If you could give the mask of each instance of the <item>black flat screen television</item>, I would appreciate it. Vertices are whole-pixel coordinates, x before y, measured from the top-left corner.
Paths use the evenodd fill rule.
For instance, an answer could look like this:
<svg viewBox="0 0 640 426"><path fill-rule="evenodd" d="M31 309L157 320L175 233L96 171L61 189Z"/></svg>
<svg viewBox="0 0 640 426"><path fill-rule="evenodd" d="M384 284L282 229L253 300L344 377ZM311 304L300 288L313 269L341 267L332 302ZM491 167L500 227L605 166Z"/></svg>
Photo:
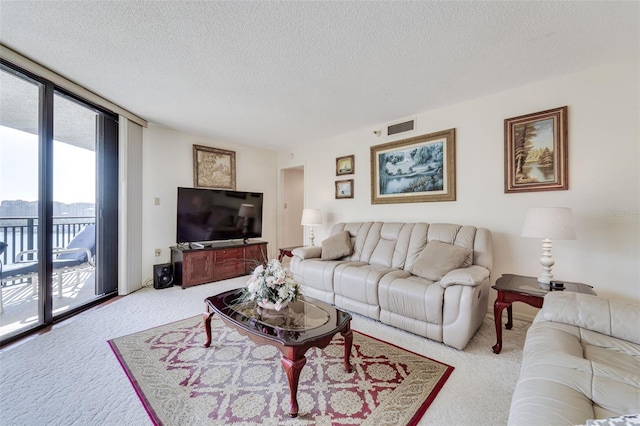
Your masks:
<svg viewBox="0 0 640 426"><path fill-rule="evenodd" d="M210 189L177 187L177 243L188 243L193 242L204 243L213 241L242 239L246 242L248 238L262 237L263 193Z"/></svg>

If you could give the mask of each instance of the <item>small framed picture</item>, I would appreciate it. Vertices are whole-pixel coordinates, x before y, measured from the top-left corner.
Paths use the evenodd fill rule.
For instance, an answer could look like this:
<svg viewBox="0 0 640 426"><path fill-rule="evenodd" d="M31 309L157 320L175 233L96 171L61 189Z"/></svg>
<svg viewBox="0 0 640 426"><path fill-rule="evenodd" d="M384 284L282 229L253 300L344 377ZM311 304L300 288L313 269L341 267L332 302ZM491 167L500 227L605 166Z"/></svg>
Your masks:
<svg viewBox="0 0 640 426"><path fill-rule="evenodd" d="M355 166L354 155L345 156L336 158L336 176L347 175L355 173Z"/></svg>
<svg viewBox="0 0 640 426"><path fill-rule="evenodd" d="M353 185L354 179L350 179L348 180L341 180L335 182L335 199L351 198L355 197L354 196Z"/></svg>
<svg viewBox="0 0 640 426"><path fill-rule="evenodd" d="M504 193L515 193L560 190L568 190L568 139L567 106L507 119L504 121L505 143L505 160Z"/></svg>

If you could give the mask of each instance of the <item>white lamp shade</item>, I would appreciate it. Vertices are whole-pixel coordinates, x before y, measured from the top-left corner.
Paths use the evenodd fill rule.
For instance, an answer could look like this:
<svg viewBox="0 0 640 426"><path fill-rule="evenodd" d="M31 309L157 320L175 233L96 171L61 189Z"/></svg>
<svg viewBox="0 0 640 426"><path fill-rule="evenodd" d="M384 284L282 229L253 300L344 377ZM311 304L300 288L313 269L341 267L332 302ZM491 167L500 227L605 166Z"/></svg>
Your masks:
<svg viewBox="0 0 640 426"><path fill-rule="evenodd" d="M559 239L572 240L576 238L571 209L562 207L545 207L543 208L529 208L526 214L523 225L521 236L551 239Z"/></svg>
<svg viewBox="0 0 640 426"><path fill-rule="evenodd" d="M240 207L238 214L239 217L249 218L253 218L255 215L255 206L252 204L242 204Z"/></svg>
<svg viewBox="0 0 640 426"><path fill-rule="evenodd" d="M322 225L322 215L320 209L304 209L302 215L301 221L301 225L311 226L314 225Z"/></svg>

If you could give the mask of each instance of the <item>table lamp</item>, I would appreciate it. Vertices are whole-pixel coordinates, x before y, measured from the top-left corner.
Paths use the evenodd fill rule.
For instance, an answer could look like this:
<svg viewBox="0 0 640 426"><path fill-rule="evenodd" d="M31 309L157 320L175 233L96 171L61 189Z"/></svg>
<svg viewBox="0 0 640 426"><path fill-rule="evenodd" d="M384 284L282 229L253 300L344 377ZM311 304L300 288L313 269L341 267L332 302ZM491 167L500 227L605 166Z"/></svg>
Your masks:
<svg viewBox="0 0 640 426"><path fill-rule="evenodd" d="M248 239L249 229L249 219L255 217L255 206L252 204L241 204L238 214L238 216L243 218L243 229L242 231L244 239L244 243L247 243Z"/></svg>
<svg viewBox="0 0 640 426"><path fill-rule="evenodd" d="M301 225L310 227L309 236L312 247L314 244L314 226L322 224L322 215L320 209L304 209L302 214Z"/></svg>
<svg viewBox="0 0 640 426"><path fill-rule="evenodd" d="M562 207L546 207L542 208L529 208L525 217L523 226L521 236L526 237L531 237L542 238L542 246L543 252L540 261L543 270L538 278L538 283L543 287L548 286L553 278L552 267L555 262L551 254L552 244L552 239L564 239L568 240L575 239L575 233L571 209Z"/></svg>

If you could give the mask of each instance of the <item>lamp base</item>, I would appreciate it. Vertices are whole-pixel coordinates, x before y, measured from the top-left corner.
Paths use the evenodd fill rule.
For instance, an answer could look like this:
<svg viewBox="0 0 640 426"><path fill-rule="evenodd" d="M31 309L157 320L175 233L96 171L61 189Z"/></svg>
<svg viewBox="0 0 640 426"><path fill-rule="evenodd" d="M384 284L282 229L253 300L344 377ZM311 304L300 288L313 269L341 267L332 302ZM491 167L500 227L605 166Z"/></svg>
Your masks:
<svg viewBox="0 0 640 426"><path fill-rule="evenodd" d="M552 267L555 263L551 253L552 246L552 242L549 238L544 238L542 244L543 251L541 259L539 260L541 265L542 270L537 280L540 287L548 289L550 283L553 279Z"/></svg>
<svg viewBox="0 0 640 426"><path fill-rule="evenodd" d="M548 290L550 289L550 283L548 282L543 282L539 277L537 281L537 282L540 288Z"/></svg>
<svg viewBox="0 0 640 426"><path fill-rule="evenodd" d="M312 224L310 227L309 237L311 245L312 246L314 246L314 238L315 240L314 231L314 227Z"/></svg>

